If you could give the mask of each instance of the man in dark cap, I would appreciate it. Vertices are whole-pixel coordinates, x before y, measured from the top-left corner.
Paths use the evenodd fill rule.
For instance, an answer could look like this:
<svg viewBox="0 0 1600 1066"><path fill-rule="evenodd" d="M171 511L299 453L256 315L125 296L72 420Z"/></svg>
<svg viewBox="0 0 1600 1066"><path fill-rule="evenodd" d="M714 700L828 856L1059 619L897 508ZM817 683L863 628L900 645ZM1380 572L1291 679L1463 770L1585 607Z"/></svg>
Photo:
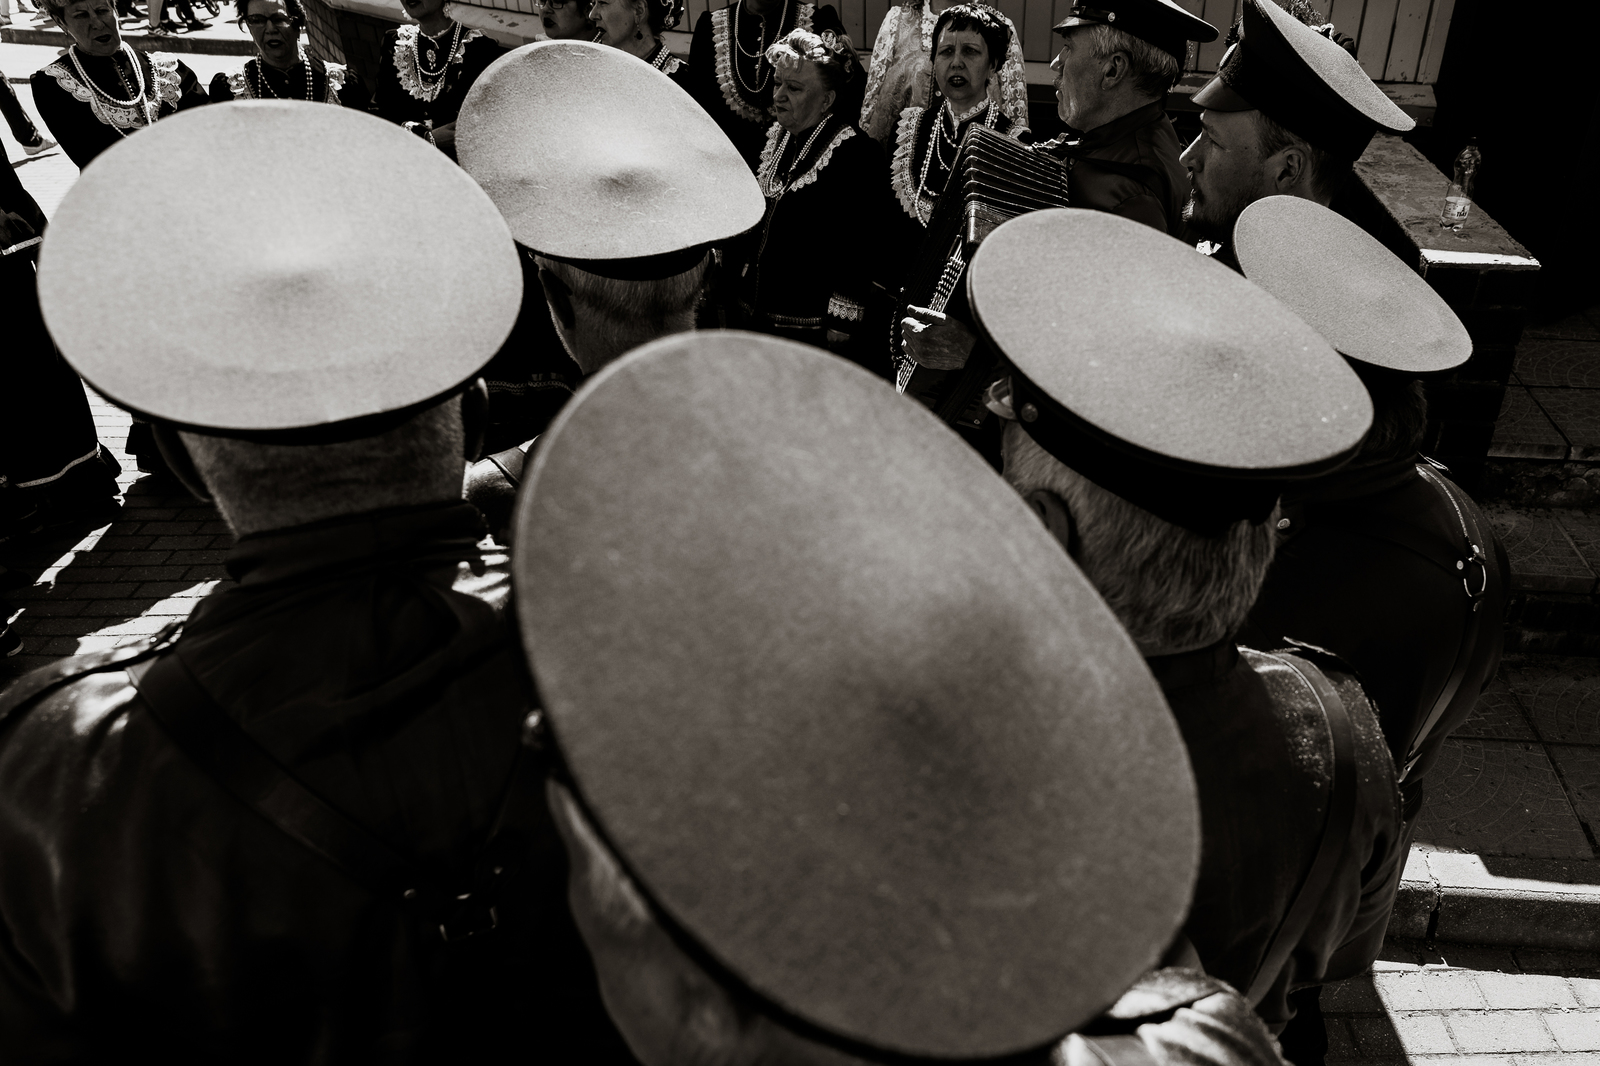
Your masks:
<svg viewBox="0 0 1600 1066"><path fill-rule="evenodd" d="M42 252L38 287L46 321L69 362L104 394L154 420L158 440L186 481L212 498L239 539L226 564L235 582L203 599L182 629L110 653L67 660L21 678L0 701L0 1044L20 1061L502 1061L534 1034L584 1061L626 1061L563 899L564 861L521 736L535 697L506 617L506 559L481 551L482 517L459 499L463 455L474 457L484 404L476 373L508 331L521 297L514 245L494 206L449 159L399 128L354 110L283 101L235 103L176 117L103 154L66 195ZM190 189L185 227L127 207L182 182ZM137 314L151 286L192 293L185 317Z"/></svg>
<svg viewBox="0 0 1600 1066"><path fill-rule="evenodd" d="M1271 0L1244 0L1239 38L1225 55L1218 75L1194 96L1194 104L1203 107L1200 136L1182 153L1191 186L1184 216L1194 235L1221 245L1230 240L1239 214L1254 200L1271 195L1293 195L1327 206L1378 129L1401 134L1416 124L1372 82L1349 51L1336 41L1332 25L1310 28ZM1232 262L1231 254L1223 250L1224 262Z"/></svg>
<svg viewBox="0 0 1600 1066"><path fill-rule="evenodd" d="M1077 207L1106 211L1133 219L1175 236L1182 230L1182 210L1188 182L1179 158L1181 147L1164 109L1165 97L1182 74L1190 41L1215 41L1219 31L1170 0L1077 0L1067 17L1053 28L1062 38L1059 52L1052 64L1059 116L1069 129L1065 137L1042 147L1069 162L1069 202Z"/></svg>
<svg viewBox="0 0 1600 1066"><path fill-rule="evenodd" d="M1181 739L1137 652L1089 584L985 463L928 414L864 371L791 341L732 331L669 338L634 352L584 388L543 442L519 507L515 572L519 619L544 704L555 777L547 792L571 860L571 901L611 1013L635 1054L649 1066L688 1064L1005 1061L1276 1063L1275 1049L1235 992L1192 971L1168 969L1139 980L1169 947L1187 906L1201 836ZM1096 1018L1132 984L1110 1017Z"/></svg>
<svg viewBox="0 0 1600 1066"><path fill-rule="evenodd" d="M1005 432L1005 475L1067 549L1124 623L1162 686L1185 740L1198 784L1203 830L1201 870L1185 929L1207 971L1240 989L1274 1030L1288 1022L1290 990L1358 974L1377 957L1402 866L1393 764L1368 700L1346 666L1307 647L1261 654L1234 643L1272 558L1277 497L1285 484L1335 468L1356 451L1372 412L1358 378L1315 332L1259 289L1178 241L1104 214L1066 209L1027 214L1000 226L979 249L971 268L969 296L984 336L1014 367L990 401L1010 421Z"/></svg>
<svg viewBox="0 0 1600 1066"><path fill-rule="evenodd" d="M1484 514L1439 466L1419 454L1428 411L1419 375L1443 373L1471 356L1471 339L1454 313L1424 280L1352 221L1302 198L1272 195L1247 207L1235 228L1233 246L1243 273L1303 317L1348 360L1371 394L1375 418L1356 458L1341 470L1292 486L1283 497L1277 553L1242 639L1256 647L1274 646L1289 637L1329 649L1354 666L1375 705L1399 774L1406 848L1424 801L1424 780L1450 732L1462 724L1498 667L1509 576L1507 557ZM1316 1010L1313 991L1296 1004L1309 1015Z"/></svg>

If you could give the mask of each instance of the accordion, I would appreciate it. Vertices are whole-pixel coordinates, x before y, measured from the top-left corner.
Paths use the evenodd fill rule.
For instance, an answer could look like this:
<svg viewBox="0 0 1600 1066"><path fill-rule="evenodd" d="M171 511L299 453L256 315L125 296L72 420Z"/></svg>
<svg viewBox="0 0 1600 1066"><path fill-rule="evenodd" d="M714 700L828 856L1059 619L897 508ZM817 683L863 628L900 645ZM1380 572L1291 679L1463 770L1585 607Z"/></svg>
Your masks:
<svg viewBox="0 0 1600 1066"><path fill-rule="evenodd" d="M967 265L978 245L1001 223L1030 211L1068 206L1067 171L1059 161L977 123L965 133L948 183L934 210L914 268L908 274L890 331L897 390L920 400L949 424L976 428L986 412L981 398L996 361L992 355L976 349L963 368L946 370L920 366L906 354L900 322L910 304L967 318L964 284Z"/></svg>

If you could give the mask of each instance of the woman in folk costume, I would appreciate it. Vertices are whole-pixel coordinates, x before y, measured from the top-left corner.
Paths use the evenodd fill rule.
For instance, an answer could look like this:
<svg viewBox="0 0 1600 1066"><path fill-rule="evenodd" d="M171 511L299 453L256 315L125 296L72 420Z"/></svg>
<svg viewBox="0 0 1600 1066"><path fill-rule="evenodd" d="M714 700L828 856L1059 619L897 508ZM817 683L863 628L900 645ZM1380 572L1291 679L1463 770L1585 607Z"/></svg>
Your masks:
<svg viewBox="0 0 1600 1066"><path fill-rule="evenodd" d="M889 172L891 190L900 209L889 228L887 246L891 260L887 279L890 292L898 289L906 267L918 256L925 232L939 198L952 173L962 139L972 124L982 125L1017 139L1027 133L1026 126L1012 120L989 92L999 77L1000 66L1015 40L1010 23L994 9L982 4L962 4L945 8L934 25L932 66L935 94L931 105L905 107L896 121Z"/></svg>
<svg viewBox="0 0 1600 1066"><path fill-rule="evenodd" d="M305 16L297 0L236 0L237 23L248 31L256 47L258 56L247 61L238 73L217 73L208 90L213 103L238 99L293 99L334 104L365 109L371 96L357 77L340 64L326 63L304 51L299 37L305 26Z"/></svg>
<svg viewBox="0 0 1600 1066"><path fill-rule="evenodd" d="M756 174L768 203L763 223L745 238L742 249L730 250L736 306L730 324L817 345L868 365L873 348L866 344L866 314L887 205L882 182L883 150L854 125L863 70L848 37L825 31L820 35L797 29L772 46L767 55L774 68L773 122Z"/></svg>
<svg viewBox="0 0 1600 1066"><path fill-rule="evenodd" d="M775 73L770 57L772 45L797 30L844 35L844 27L834 7L805 0L736 0L724 8L704 12L696 23L691 47L689 83L691 93L718 123L754 171L773 120Z"/></svg>
<svg viewBox="0 0 1600 1066"><path fill-rule="evenodd" d="M36 109L64 151L81 169L107 148L134 132L176 111L209 102L191 69L169 54L137 52L122 41L113 0L46 0L51 18L72 40L63 54L30 77Z"/></svg>
<svg viewBox="0 0 1600 1066"><path fill-rule="evenodd" d="M405 127L454 157L455 120L466 94L479 75L506 50L495 41L446 17L443 10L447 0L403 0L403 8L416 22L386 33L380 51L380 64L372 108L375 114Z"/></svg>
<svg viewBox="0 0 1600 1066"><path fill-rule="evenodd" d="M952 5L952 0L912 0L890 8L876 34L861 116L861 128L878 142L887 142L893 134L899 116L907 106L931 107L935 88L931 66L935 26L941 13ZM999 74L989 83L988 95L1015 126L1027 126L1028 118L1026 78L1019 36L1010 19L989 5L984 5L1006 29L1010 38L1003 54L993 58Z"/></svg>
<svg viewBox="0 0 1600 1066"><path fill-rule="evenodd" d="M690 88L688 63L673 56L662 40L662 34L676 26L684 11L684 0L593 0L589 19L598 30L594 41L612 46L642 59L663 72L687 92Z"/></svg>

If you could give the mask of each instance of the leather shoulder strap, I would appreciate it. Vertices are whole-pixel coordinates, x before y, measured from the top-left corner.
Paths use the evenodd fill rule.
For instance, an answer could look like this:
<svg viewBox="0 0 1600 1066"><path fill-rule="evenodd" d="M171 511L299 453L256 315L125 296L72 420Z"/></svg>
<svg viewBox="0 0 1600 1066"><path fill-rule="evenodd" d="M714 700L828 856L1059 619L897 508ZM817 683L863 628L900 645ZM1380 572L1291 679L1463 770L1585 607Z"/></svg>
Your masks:
<svg viewBox="0 0 1600 1066"><path fill-rule="evenodd" d="M1347 709L1321 669L1299 656L1277 653L1256 653L1286 666L1300 677L1325 716L1332 742L1333 764L1325 823L1316 855L1299 889L1273 937L1245 994L1252 1007L1262 1001L1299 943L1340 866L1354 821L1358 776L1354 730Z"/></svg>
<svg viewBox="0 0 1600 1066"><path fill-rule="evenodd" d="M123 668L155 655L171 645L182 628L182 622L174 622L149 638L124 647L63 659L25 674L0 693L0 729L15 714L80 677Z"/></svg>

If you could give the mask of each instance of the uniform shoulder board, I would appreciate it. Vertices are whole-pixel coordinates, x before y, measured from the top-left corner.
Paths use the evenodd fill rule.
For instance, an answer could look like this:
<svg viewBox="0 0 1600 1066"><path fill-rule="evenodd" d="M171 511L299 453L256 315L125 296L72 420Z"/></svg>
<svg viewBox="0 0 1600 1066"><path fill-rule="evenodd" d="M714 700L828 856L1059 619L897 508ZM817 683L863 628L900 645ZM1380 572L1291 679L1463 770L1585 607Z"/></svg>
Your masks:
<svg viewBox="0 0 1600 1066"><path fill-rule="evenodd" d="M29 672L17 680L0 695L0 725L4 724L11 715L42 697L76 679L89 674L117 669L150 657L170 647L181 631L182 624L180 620L167 626L157 633L134 643L105 651L70 657Z"/></svg>

